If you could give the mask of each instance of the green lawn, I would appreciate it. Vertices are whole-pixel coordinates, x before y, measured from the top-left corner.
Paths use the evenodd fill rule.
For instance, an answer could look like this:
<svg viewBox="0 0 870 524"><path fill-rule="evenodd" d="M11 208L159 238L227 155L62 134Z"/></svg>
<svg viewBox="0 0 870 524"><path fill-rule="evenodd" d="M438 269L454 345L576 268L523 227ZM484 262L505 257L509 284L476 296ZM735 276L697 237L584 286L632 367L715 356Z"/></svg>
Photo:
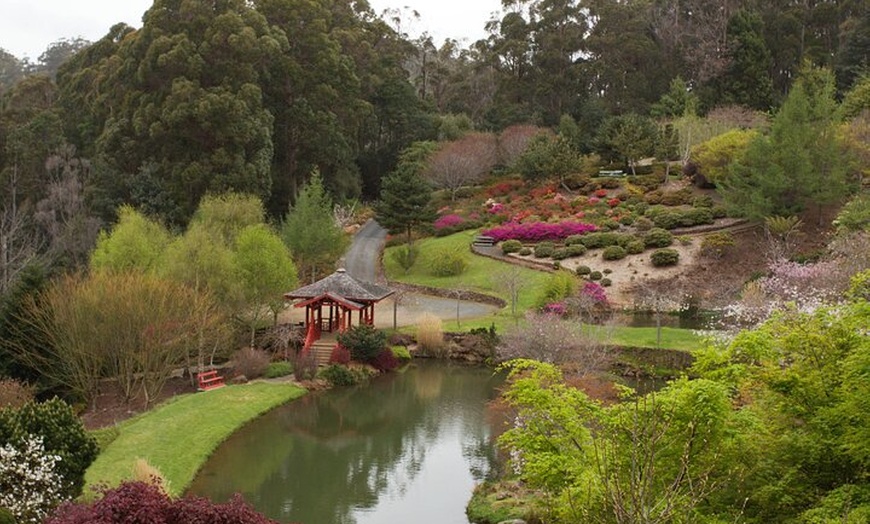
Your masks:
<svg viewBox="0 0 870 524"><path fill-rule="evenodd" d="M202 465L218 446L245 423L278 406L303 395L306 390L286 383L259 383L231 386L206 392L180 396L161 406L118 425L119 434L98 457L85 474L86 496L90 491L89 487L103 483L113 486L130 477L134 461L138 458L146 459L151 465L157 467L168 481L171 494L178 495L185 491Z"/></svg>
<svg viewBox="0 0 870 524"><path fill-rule="evenodd" d="M417 262L407 274L395 262L389 254L396 248L385 249L384 259L385 273L390 280L438 288L463 289L479 292L499 297L507 301L509 297L503 285L505 271L517 271L517 278L523 283L517 306L518 311L524 311L533 307L540 289L549 277L548 273L527 268L472 254L469 247L478 231L471 230L444 237L423 239L415 244L420 250ZM427 261L436 258L441 252L458 251L465 254L468 262L468 269L457 277L435 277L428 273Z"/></svg>
<svg viewBox="0 0 870 524"><path fill-rule="evenodd" d="M508 297L501 282L506 270L516 268L518 277L523 283L518 302L517 310L522 313L534 307L540 290L549 277L548 273L510 264L470 253L469 246L479 231L467 231L444 237L423 239L415 244L419 249L418 261L407 274L395 262L389 254L396 248L385 249L384 262L386 275L390 280L439 288L471 290L499 297L507 301ZM617 345L656 348L656 328L642 328L617 326L603 331L610 342ZM458 277L435 277L429 274L426 262L443 252L452 250L467 253L468 269ZM444 330L464 330L495 325L497 332L503 333L516 325L518 321L512 317L509 306L495 314L480 318L461 320L458 326L455 320L444 321ZM691 351L702 345L703 339L690 330L671 328L662 328L661 348ZM414 331L410 328L402 331Z"/></svg>

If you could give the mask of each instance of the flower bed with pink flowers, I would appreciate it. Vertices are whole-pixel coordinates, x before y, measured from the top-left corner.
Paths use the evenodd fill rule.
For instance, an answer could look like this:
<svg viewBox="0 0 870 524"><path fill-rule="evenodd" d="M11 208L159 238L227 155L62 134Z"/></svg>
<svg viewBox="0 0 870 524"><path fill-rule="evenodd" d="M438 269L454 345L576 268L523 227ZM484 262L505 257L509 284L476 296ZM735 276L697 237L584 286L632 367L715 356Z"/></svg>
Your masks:
<svg viewBox="0 0 870 524"><path fill-rule="evenodd" d="M579 235L596 231L598 226L582 222L564 221L557 223L534 222L526 223L510 222L490 229L484 230L481 234L494 238L497 242L514 239L529 243L550 240L554 241L563 240L573 235Z"/></svg>

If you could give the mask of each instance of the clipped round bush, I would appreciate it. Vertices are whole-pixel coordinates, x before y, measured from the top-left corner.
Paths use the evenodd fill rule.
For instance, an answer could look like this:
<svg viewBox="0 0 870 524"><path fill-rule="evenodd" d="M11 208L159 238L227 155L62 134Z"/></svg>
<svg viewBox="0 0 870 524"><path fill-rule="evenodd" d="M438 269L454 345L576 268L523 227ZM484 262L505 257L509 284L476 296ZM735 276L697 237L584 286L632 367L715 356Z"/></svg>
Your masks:
<svg viewBox="0 0 870 524"><path fill-rule="evenodd" d="M662 248L670 246L673 242L673 235L669 232L660 228L653 228L644 237L644 243L646 247L651 247Z"/></svg>
<svg viewBox="0 0 870 524"><path fill-rule="evenodd" d="M338 340L339 344L348 349L352 358L359 362L369 362L379 354L386 346L387 335L384 332L366 324L357 325L338 335Z"/></svg>
<svg viewBox="0 0 870 524"><path fill-rule="evenodd" d="M319 375L333 386L351 386L358 383L357 377L351 370L344 366L336 364L332 364L321 371Z"/></svg>
<svg viewBox="0 0 870 524"><path fill-rule="evenodd" d="M611 279L607 278L602 278L600 281L600 285L604 287L609 287L613 284L612 283Z"/></svg>
<svg viewBox="0 0 870 524"><path fill-rule="evenodd" d="M601 272L596 270L597 271L593 271L590 273L588 278L593 281L597 281L602 279L603 277L602 273Z"/></svg>
<svg viewBox="0 0 870 524"><path fill-rule="evenodd" d="M654 267L663 267L676 265L679 260L679 253L673 249L657 249L651 256L651 261Z"/></svg>
<svg viewBox="0 0 870 524"><path fill-rule="evenodd" d="M637 230L641 232L648 231L654 227L653 221L646 217L642 216L635 220L633 225Z"/></svg>
<svg viewBox="0 0 870 524"><path fill-rule="evenodd" d="M610 231L614 231L619 229L620 227L620 223L614 220L607 220L603 222L602 227Z"/></svg>
<svg viewBox="0 0 870 524"><path fill-rule="evenodd" d="M636 218L632 215L627 215L620 217L619 222L619 223L626 226L630 226L635 223Z"/></svg>
<svg viewBox="0 0 870 524"><path fill-rule="evenodd" d="M643 252L646 247L643 241L638 239L639 240L634 240L628 243L625 247L627 254L639 254Z"/></svg>
<svg viewBox="0 0 870 524"><path fill-rule="evenodd" d="M729 215L726 207L722 206L714 206L711 210L712 216L713 214L714 219L718 219L725 218Z"/></svg>
<svg viewBox="0 0 870 524"><path fill-rule="evenodd" d="M528 256L532 254L532 249L527 247L523 247L518 253L519 255L524 256Z"/></svg>
<svg viewBox="0 0 870 524"><path fill-rule="evenodd" d="M628 244L639 239L637 236L629 234L620 234L617 239L617 245L623 248L626 248Z"/></svg>
<svg viewBox="0 0 870 524"><path fill-rule="evenodd" d="M591 270L590 266L582 265L577 267L575 271L577 275L581 276L585 276L590 274L592 270Z"/></svg>
<svg viewBox="0 0 870 524"><path fill-rule="evenodd" d="M603 270L603 274L606 275L608 275L612 273L613 272L612 269L608 268L606 268Z"/></svg>
<svg viewBox="0 0 870 524"><path fill-rule="evenodd" d="M567 237L564 242L565 246L581 245L583 241L583 235L572 235Z"/></svg>
<svg viewBox="0 0 870 524"><path fill-rule="evenodd" d="M576 244L566 247L569 257L578 257L587 253L587 249L584 245L580 244Z"/></svg>
<svg viewBox="0 0 870 524"><path fill-rule="evenodd" d="M683 217L682 213L674 211L670 211L657 214L653 219L653 222L656 227L668 230L676 228L683 225Z"/></svg>
<svg viewBox="0 0 870 524"><path fill-rule="evenodd" d="M439 253L436 253L428 263L429 271L432 276L443 277L457 276L463 273L468 268L468 262L464 254L454 250L446 250Z"/></svg>
<svg viewBox="0 0 870 524"><path fill-rule="evenodd" d="M553 242L545 241L547 242L541 242L536 245L534 249L534 256L537 258L545 258L552 257L555 251L555 247Z"/></svg>
<svg viewBox="0 0 870 524"><path fill-rule="evenodd" d="M626 250L620 246L615 245L613 246L609 246L605 248L602 254L602 258L605 260L620 260L624 258L627 254Z"/></svg>
<svg viewBox="0 0 870 524"><path fill-rule="evenodd" d="M700 195L702 196L695 197L692 203L693 207L698 208L713 208L714 204L712 197L708 195Z"/></svg>
<svg viewBox="0 0 870 524"><path fill-rule="evenodd" d="M523 247L522 243L518 240L505 240L501 245L502 252L505 254L515 253L520 251Z"/></svg>
<svg viewBox="0 0 870 524"><path fill-rule="evenodd" d="M558 248L553 251L552 258L558 261L566 259L570 256L568 248Z"/></svg>
<svg viewBox="0 0 870 524"><path fill-rule="evenodd" d="M618 243L619 235L612 232L597 232L593 233L589 233L583 237L583 244L589 249L594 249L607 247Z"/></svg>

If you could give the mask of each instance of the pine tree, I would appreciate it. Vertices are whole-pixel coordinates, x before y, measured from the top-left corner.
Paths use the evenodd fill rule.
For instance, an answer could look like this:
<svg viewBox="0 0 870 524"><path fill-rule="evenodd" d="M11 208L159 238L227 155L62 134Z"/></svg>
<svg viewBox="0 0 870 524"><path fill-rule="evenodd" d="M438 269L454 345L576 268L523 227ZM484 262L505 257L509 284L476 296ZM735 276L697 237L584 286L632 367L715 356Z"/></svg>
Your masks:
<svg viewBox="0 0 870 524"><path fill-rule="evenodd" d="M329 194L325 191L319 172L315 171L308 182L303 188L295 205L291 207L282 227L281 234L302 274L311 277L311 282L315 281L318 274L334 269L334 264L343 254L348 244L348 238L333 217L333 203Z"/></svg>

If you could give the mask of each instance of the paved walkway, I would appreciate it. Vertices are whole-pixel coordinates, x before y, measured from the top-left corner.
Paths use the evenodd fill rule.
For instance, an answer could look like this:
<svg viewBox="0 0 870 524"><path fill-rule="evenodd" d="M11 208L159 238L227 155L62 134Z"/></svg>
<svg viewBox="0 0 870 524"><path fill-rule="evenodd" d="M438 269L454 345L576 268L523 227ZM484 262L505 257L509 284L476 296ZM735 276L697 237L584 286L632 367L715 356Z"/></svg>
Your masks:
<svg viewBox="0 0 870 524"><path fill-rule="evenodd" d="M474 318L485 316L499 310L495 306L469 301L460 301L421 294L407 293L400 293L383 301L376 306L375 322L378 327L393 327L395 306L395 322L397 326L413 325L420 316L425 313L434 314L446 321ZM359 279L386 284L385 279L380 275L379 264L382 249L388 232L373 220L369 220L355 235L353 241L344 258L344 267L351 276Z"/></svg>

